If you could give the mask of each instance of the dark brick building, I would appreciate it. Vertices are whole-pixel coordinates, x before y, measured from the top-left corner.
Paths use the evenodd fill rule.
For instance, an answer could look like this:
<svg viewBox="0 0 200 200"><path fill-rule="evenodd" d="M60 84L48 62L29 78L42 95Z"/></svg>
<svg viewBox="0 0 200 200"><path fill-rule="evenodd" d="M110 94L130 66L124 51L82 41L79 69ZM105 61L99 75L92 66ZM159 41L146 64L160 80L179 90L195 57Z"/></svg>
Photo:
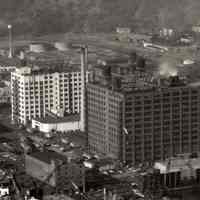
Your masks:
<svg viewBox="0 0 200 200"><path fill-rule="evenodd" d="M200 90L198 86L193 86L185 84L177 77L173 77L165 80L165 83L155 80L153 76L143 70L137 70L137 63L131 64L127 64L111 66L107 65L102 65L95 68L93 79L88 85L87 90L88 122L88 140L90 151L96 153L113 156L127 163L138 164L147 161L161 160L179 154L197 152L200 150Z"/></svg>

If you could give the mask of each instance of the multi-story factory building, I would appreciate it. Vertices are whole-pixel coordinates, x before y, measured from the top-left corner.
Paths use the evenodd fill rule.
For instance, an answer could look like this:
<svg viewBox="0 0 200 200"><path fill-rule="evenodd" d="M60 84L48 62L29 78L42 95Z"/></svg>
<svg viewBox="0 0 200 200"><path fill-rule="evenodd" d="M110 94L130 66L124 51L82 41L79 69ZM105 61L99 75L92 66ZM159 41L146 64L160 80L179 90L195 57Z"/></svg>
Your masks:
<svg viewBox="0 0 200 200"><path fill-rule="evenodd" d="M164 82L149 78L149 74L136 70L135 65L125 64L120 66L97 66L94 73L94 80L88 84L87 91L88 122L88 140L90 151L98 154L110 155L127 163L138 164L147 161L164 160L165 158L184 153L198 152L200 148L200 88L196 86L187 85L177 77L171 77Z"/></svg>
<svg viewBox="0 0 200 200"><path fill-rule="evenodd" d="M81 71L79 66L67 67L69 66L57 66L53 68L31 67L26 67L18 68L13 72L11 74L11 92L12 114L12 120L17 123L26 124L33 118L41 117L45 117L48 112L49 111L53 112L59 116L65 113L80 113L81 97ZM88 81L89 72L86 72L86 81Z"/></svg>

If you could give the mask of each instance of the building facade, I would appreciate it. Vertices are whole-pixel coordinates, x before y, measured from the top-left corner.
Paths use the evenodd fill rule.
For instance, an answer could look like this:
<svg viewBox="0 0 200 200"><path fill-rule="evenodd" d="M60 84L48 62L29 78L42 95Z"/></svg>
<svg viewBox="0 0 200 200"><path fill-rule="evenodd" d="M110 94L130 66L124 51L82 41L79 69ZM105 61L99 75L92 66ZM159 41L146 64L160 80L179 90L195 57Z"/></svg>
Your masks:
<svg viewBox="0 0 200 200"><path fill-rule="evenodd" d="M33 118L38 118L45 117L48 111L54 112L55 114L59 115L59 112L72 113L80 113L81 97L81 73L80 68L76 66L72 67L65 66L65 69L64 67L49 69L44 69L36 67L24 67L16 69L15 71L11 73L11 93L12 115L12 121L16 123L26 124ZM88 81L89 72L86 72L86 81Z"/></svg>
<svg viewBox="0 0 200 200"><path fill-rule="evenodd" d="M114 92L106 88L100 87L98 85L88 84L87 97L88 107L88 133L89 145L90 151L98 154L102 153L117 158L121 157L122 145L122 106L122 102L123 97L120 93Z"/></svg>
<svg viewBox="0 0 200 200"><path fill-rule="evenodd" d="M200 150L200 139L199 135L200 121L200 88L188 86L183 84L171 85L166 87L156 86L152 86L147 87L136 79L135 86L131 81L128 90L122 82L117 84L113 81L105 83L96 78L93 82L88 84L87 98L88 116L88 143L91 152L107 155L111 155L126 163L137 164L145 162L151 162L157 160L161 160L179 154L197 152ZM113 80L114 73L111 73L111 77L107 80Z"/></svg>
<svg viewBox="0 0 200 200"><path fill-rule="evenodd" d="M69 190L73 188L73 184L77 185L82 187L84 178L84 168L80 162L76 161L69 161L67 157L52 151L44 151L42 152L35 152L31 154L27 155L25 155L25 165L26 173L31 176L49 185L58 189L59 190Z"/></svg>
<svg viewBox="0 0 200 200"><path fill-rule="evenodd" d="M198 152L200 149L199 126L200 126L199 120L200 101L200 90L197 86L196 88L178 86L176 87L171 87L159 90L151 91L136 92L135 94L126 94L125 111L125 126L129 133L126 136L128 141L126 145L126 160L129 162L138 163L148 161L161 160L178 154Z"/></svg>

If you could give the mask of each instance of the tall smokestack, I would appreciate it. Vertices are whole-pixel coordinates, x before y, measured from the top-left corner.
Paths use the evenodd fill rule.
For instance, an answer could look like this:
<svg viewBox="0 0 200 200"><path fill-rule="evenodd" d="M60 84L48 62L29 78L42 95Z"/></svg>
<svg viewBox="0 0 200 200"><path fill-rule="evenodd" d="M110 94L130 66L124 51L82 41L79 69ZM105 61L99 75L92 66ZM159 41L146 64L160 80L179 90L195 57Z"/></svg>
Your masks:
<svg viewBox="0 0 200 200"><path fill-rule="evenodd" d="M86 77L87 60L87 53L88 55L87 48L86 46L82 47L81 48L81 87L82 85L81 92L81 110L80 117L81 127L81 131L83 131L83 133L86 129L86 108L85 110L86 102L85 104L86 100L86 81L85 83Z"/></svg>
<svg viewBox="0 0 200 200"><path fill-rule="evenodd" d="M8 57L11 58L13 57L13 52L12 39L12 25L9 24L8 26L9 36L9 53Z"/></svg>
<svg viewBox="0 0 200 200"><path fill-rule="evenodd" d="M106 200L107 200L106 195L106 188L103 188L103 199Z"/></svg>

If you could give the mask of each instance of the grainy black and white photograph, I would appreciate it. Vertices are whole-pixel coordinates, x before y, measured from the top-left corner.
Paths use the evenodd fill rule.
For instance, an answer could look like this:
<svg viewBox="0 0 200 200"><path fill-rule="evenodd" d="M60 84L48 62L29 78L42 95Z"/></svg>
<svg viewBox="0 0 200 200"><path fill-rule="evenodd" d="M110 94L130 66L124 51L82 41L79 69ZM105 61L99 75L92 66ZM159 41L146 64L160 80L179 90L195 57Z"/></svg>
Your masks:
<svg viewBox="0 0 200 200"><path fill-rule="evenodd" d="M0 0L0 200L200 200L200 0Z"/></svg>

